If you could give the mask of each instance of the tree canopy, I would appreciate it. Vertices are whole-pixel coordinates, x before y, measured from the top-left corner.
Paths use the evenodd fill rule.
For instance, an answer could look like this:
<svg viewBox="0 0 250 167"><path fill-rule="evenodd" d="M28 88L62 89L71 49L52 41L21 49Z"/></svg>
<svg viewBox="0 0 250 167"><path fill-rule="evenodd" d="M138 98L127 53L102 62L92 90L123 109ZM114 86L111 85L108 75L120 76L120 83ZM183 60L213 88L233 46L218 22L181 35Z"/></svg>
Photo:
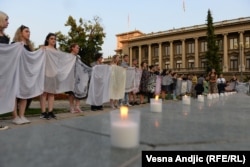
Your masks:
<svg viewBox="0 0 250 167"><path fill-rule="evenodd" d="M207 72L208 72L213 68L215 69L217 73L220 73L221 71L220 62L220 58L218 54L219 48L216 43L216 37L214 31L213 20L210 9L209 11L208 9L207 20L207 50L206 54L207 64Z"/></svg>
<svg viewBox="0 0 250 167"><path fill-rule="evenodd" d="M104 42L105 35L104 30L104 29L101 24L101 19L97 16L94 17L93 20L84 21L81 17L79 20L79 26L77 23L75 19L71 16L69 16L67 22L66 20L65 26L69 26L71 28L70 29L67 35L62 34L61 31L57 32L56 33L59 46L60 50L64 51L69 52L70 45L73 43L77 43L79 45L80 49L79 54L81 57L81 59L85 64L90 65L90 63L94 61L94 57L95 53L99 52L103 49L101 47Z"/></svg>

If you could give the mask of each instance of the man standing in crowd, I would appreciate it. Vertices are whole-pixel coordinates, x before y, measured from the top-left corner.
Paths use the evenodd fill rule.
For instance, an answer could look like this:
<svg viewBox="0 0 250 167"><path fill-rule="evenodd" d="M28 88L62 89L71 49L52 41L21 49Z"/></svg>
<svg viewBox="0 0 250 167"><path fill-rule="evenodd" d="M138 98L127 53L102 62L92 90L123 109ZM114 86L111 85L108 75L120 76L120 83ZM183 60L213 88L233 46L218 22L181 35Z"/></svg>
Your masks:
<svg viewBox="0 0 250 167"><path fill-rule="evenodd" d="M121 66L125 68L128 68L129 66L129 57L126 53L124 56L123 54L123 59L121 63ZM129 93L127 92L125 92L124 98L122 103L125 105L130 106L128 107L132 106L129 104L129 98L128 100L129 96Z"/></svg>

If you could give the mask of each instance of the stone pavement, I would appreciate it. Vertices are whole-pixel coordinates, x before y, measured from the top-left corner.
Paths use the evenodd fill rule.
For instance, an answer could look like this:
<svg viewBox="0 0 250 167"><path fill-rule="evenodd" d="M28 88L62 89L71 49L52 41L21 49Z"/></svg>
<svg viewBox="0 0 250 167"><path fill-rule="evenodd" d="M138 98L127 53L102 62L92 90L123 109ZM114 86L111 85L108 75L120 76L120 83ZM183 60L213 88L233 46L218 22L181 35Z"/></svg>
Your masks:
<svg viewBox="0 0 250 167"><path fill-rule="evenodd" d="M100 167L98 166L107 167L136 167L141 166L141 151L144 150L250 150L250 133L249 129L250 115L250 97L243 94L237 94L212 100L202 103L193 98L190 106L186 105L182 105L182 101L165 101L163 107L163 113L151 113L149 104L133 107L129 109L139 110L141 114L140 144L138 148L130 149L121 149L111 147L110 140L110 119L109 114L110 108L106 106L104 111L98 112L91 112L87 107L83 114L74 114L68 113L58 114L58 120L41 120L37 117L30 118L32 123L28 125L11 125L10 120L5 120L5 123L10 125L11 129L0 132L0 167L72 167ZM58 105L67 110L68 105L61 101Z"/></svg>

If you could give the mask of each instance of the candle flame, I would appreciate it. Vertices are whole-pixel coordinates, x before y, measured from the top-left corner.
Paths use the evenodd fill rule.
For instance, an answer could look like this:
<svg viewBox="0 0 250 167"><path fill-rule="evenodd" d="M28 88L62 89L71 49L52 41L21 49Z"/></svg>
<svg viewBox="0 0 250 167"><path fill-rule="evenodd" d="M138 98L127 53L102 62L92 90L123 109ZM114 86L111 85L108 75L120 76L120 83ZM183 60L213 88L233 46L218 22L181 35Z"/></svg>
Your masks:
<svg viewBox="0 0 250 167"><path fill-rule="evenodd" d="M159 98L159 96L157 94L155 97L155 100L158 100Z"/></svg>
<svg viewBox="0 0 250 167"><path fill-rule="evenodd" d="M121 107L120 108L120 112L122 120L123 119L127 119L128 115L128 107L123 106Z"/></svg>

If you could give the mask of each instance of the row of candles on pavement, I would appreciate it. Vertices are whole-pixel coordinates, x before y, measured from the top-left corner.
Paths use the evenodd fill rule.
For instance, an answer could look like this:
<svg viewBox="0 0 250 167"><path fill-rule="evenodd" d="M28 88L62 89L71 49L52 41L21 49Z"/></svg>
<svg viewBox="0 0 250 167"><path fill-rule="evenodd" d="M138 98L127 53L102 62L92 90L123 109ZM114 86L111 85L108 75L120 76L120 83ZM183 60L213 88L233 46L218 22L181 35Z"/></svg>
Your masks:
<svg viewBox="0 0 250 167"><path fill-rule="evenodd" d="M224 92L226 93L222 93L218 94L220 93L207 94L207 100L215 99L221 97L227 96L237 93L235 92ZM182 103L185 104L190 105L191 103L191 97L186 95L185 94L182 98ZM205 95L198 95L197 97L197 101L202 102L204 102L205 97L203 96Z"/></svg>
<svg viewBox="0 0 250 167"><path fill-rule="evenodd" d="M110 112L111 126L111 145L115 147L122 148L133 148L138 146L139 144L139 139L140 133L139 135L140 127L140 113L138 110L134 110L128 111L128 107L122 106L119 110L115 110ZM151 112L162 112L162 99L159 99L157 95L155 99L150 99L150 108ZM208 94L207 97L208 100L215 98L227 96L234 94L236 92L225 92L227 93L222 93L219 95L218 93L214 94ZM188 96L184 95L182 99L182 103L187 105L191 105L191 100L190 96ZM204 102L204 95L199 95L197 99L200 102Z"/></svg>

